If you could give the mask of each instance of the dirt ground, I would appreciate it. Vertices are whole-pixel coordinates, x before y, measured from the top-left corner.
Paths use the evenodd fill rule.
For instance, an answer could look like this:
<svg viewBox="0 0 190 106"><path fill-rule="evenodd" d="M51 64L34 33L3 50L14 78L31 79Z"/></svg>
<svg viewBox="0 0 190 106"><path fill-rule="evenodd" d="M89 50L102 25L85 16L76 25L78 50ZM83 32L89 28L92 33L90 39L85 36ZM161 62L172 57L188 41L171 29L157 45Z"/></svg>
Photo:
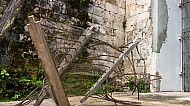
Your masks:
<svg viewBox="0 0 190 106"><path fill-rule="evenodd" d="M113 97L117 100L118 100L116 104L114 102L112 102L100 99L90 97L88 100L83 103L80 103L80 100L84 97L82 96L77 96L69 97L69 101L71 105L72 106L116 106L117 103L117 105L122 106L190 106L190 92L169 92L151 93L141 93L140 96L139 101L136 94L132 95L123 92L121 93L113 93ZM56 106L52 99L47 99L40 105L43 106ZM13 106L19 102L20 101L16 101L12 102L0 102L0 106ZM31 103L31 104L27 106L32 106L33 103ZM121 104L118 102L121 102L125 104Z"/></svg>

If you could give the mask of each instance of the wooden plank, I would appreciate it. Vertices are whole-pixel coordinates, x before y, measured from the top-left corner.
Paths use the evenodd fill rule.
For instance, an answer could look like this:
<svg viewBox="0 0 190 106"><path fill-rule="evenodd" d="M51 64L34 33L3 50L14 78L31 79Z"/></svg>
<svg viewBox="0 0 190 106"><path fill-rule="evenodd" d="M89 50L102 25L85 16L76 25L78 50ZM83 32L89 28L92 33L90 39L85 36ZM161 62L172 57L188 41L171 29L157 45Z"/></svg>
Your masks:
<svg viewBox="0 0 190 106"><path fill-rule="evenodd" d="M29 16L29 21L31 23L27 25L31 37L35 47L38 53L39 59L40 59L48 79L50 87L51 87L53 95L54 95L55 101L58 106L69 106L69 103L67 98L64 92L57 70L53 61L51 57L51 55L46 42L44 35L44 33L40 24L40 22L35 22L33 16Z"/></svg>
<svg viewBox="0 0 190 106"><path fill-rule="evenodd" d="M49 85L45 85L43 89L45 89L43 91L36 100L34 106L38 106L42 103L45 98L45 97L47 94L49 90Z"/></svg>
<svg viewBox="0 0 190 106"><path fill-rule="evenodd" d="M84 32L84 33L82 34L86 36L81 36L78 41L82 43L77 43L72 47L77 49L73 49L68 53L72 55L70 57L70 55L65 58L67 58L67 62L66 64L64 60L60 63L58 71L59 75L61 76L63 73L68 67L71 63L76 57L80 52L81 54L82 49L85 45L90 39L93 35L92 34L92 30L95 30L93 29L99 26L97 25L92 25L92 26L87 28ZM41 94L43 95L38 96L40 97L38 98L37 99L34 106L39 106L41 104L45 97L48 92L49 91L45 91Z"/></svg>
<svg viewBox="0 0 190 106"><path fill-rule="evenodd" d="M119 58L115 60L115 61L109 70L106 71L98 80L90 89L86 94L84 98L80 101L82 103L88 99L90 95L94 93L101 85L109 76L117 67L128 54L137 46L140 41L140 38L135 39L131 44L129 44L128 48L123 52L125 53L120 54Z"/></svg>
<svg viewBox="0 0 190 106"><path fill-rule="evenodd" d="M66 56L67 62L66 64L64 60L60 63L58 70L59 74L59 75L63 75L62 74L68 67L77 56L77 55L81 53L82 50L85 45L90 39L92 36L92 30L93 30L99 25L93 25L89 27L84 31L85 32L82 34L86 36L81 36L78 41L82 43L74 43L76 44L72 47L77 49L71 49L68 54L71 54Z"/></svg>

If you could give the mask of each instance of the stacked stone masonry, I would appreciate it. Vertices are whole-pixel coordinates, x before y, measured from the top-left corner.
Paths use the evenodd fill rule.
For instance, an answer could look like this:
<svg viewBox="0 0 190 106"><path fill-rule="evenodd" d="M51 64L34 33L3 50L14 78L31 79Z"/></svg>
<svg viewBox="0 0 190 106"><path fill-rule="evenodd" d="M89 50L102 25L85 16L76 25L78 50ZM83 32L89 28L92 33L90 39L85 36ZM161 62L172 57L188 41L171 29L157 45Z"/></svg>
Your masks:
<svg viewBox="0 0 190 106"><path fill-rule="evenodd" d="M138 55L136 51L134 51L134 62L136 66L138 72L143 72L145 67L148 69L150 68L151 60L151 56L152 48L151 50L152 40L152 28L151 11L151 6L150 8L151 3L150 0L126 0L126 26L125 43L128 43L133 39L137 37L141 38L141 40L142 40L138 46L139 50L140 53L145 60L145 65L144 67L144 63L143 61ZM126 65L125 69L128 70L127 72L133 71L128 68L131 65L127 62L125 63L129 65Z"/></svg>
<svg viewBox="0 0 190 106"><path fill-rule="evenodd" d="M144 67L149 68L149 63L150 65L152 39L151 34L152 36L152 23L150 9L150 0L91 0L93 4L89 4L89 7L85 9L94 24L98 24L101 26L99 30L101 34L95 37L109 43L114 46L119 47L126 45L131 42L134 38L138 37L142 39L141 43L138 45L140 53L145 60L146 62L146 66L144 65L142 60L135 50L134 51L134 62L136 67L139 72L143 71ZM55 11L54 15L59 14L63 14L62 15L58 15L62 17L66 14L66 5L63 1L55 0L50 2L46 2L46 0L43 0L43 2L39 1L38 5L46 9L50 9ZM94 54L109 54L111 53L116 55L120 54L117 51L113 50L108 47L97 46L97 50L99 51ZM124 64L124 68L126 72L132 72L132 70L130 62L126 59L125 63ZM96 61L96 63L107 64L106 62ZM126 22L124 27L124 22Z"/></svg>
<svg viewBox="0 0 190 106"><path fill-rule="evenodd" d="M114 46L119 47L126 45L131 42L134 38L138 37L142 39L142 40L138 47L140 52L142 56L146 61L146 68L149 68L151 55L152 33L152 25L150 9L150 0L91 0L92 2L84 11L88 12L88 16L92 19L92 23L97 24L101 26L99 30L100 31L100 35L96 36L96 38L100 39ZM53 11L50 16L56 18L56 23L60 24L59 22L63 23L66 19L68 17L67 14L71 13L69 12L74 12L75 10L68 11L68 7L66 2L62 0L37 0L36 8L34 9L34 13L38 14L41 11L49 12L49 10ZM98 52L99 50L98 54L107 54L111 53L116 55L120 54L114 50L113 50L108 47L98 48L98 46L97 45ZM134 59L135 65L138 69L142 71L142 67L144 67L143 61L142 60L134 50L134 55L138 56L134 56ZM126 72L128 72L132 71L129 61L126 58L126 61L124 65ZM75 23L79 20L75 18L70 19ZM51 17L44 13L41 17L47 17Z"/></svg>

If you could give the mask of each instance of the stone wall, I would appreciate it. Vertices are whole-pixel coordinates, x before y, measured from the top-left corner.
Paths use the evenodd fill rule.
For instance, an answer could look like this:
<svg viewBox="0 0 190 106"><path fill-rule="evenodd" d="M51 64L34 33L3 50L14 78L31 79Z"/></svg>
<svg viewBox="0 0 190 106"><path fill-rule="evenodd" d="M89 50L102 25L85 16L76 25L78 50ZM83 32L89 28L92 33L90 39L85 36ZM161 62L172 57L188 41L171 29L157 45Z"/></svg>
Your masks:
<svg viewBox="0 0 190 106"><path fill-rule="evenodd" d="M99 28L100 33L96 38L101 40L110 44L116 48L118 48L124 45L125 45L125 33L123 25L125 14L125 0L93 0L93 2L89 7L87 10L88 13L92 20L92 23L101 25L100 30ZM95 55L113 55L117 56L121 53L114 49L113 49L108 46L97 46L96 50ZM102 64L110 66L109 62L95 61L93 62L97 63ZM115 58L107 57L102 57L102 59L109 59L114 61Z"/></svg>
<svg viewBox="0 0 190 106"><path fill-rule="evenodd" d="M14 41L15 40L15 36L9 36L12 35L8 32L7 34L6 32L6 36L7 36L4 40L0 42L0 64L7 65L7 64L11 64L12 62L12 58L6 55L7 50L6 49L8 48L9 44L9 39L13 40ZM0 0L0 21L2 16L2 14L4 13L4 9L5 11L7 4L8 6L9 1L10 0Z"/></svg>
<svg viewBox="0 0 190 106"><path fill-rule="evenodd" d="M71 25L82 27L81 26L80 24L84 24L83 20L87 20L84 22L89 22L93 24L97 24L100 25L99 31L99 35L93 37L108 43L114 47L114 48L118 48L124 45L125 45L125 31L123 26L125 14L125 0L109 0L105 1L101 0L93 0L86 5L85 8L77 8L72 5L76 5L76 3L69 1L65 2L57 0L48 2L43 0L38 0L37 6L35 10L37 15L39 12L44 10L45 12L52 11L53 11L53 16L42 13L41 18L45 17L48 18L55 18L56 20L54 27L55 25L60 26L60 24ZM96 51L88 50L90 52L95 55L116 55L116 56L120 54L118 51L108 46L104 46L100 45L101 46L96 46ZM96 61L98 60L92 62L95 62L93 63L108 65L109 67L109 62ZM114 60L116 58L105 57L105 56L101 58ZM86 17L81 16L81 14L84 14L87 13ZM65 23L66 20L69 20L69 23ZM38 6L39 7L41 8L39 10ZM75 2L77 1L79 0L75 0ZM53 21L55 20L50 20Z"/></svg>
<svg viewBox="0 0 190 106"><path fill-rule="evenodd" d="M47 18L52 20L55 24L54 26L62 24L67 24L86 28L85 22L89 22L100 25L99 31L100 31L99 35L94 37L108 43L117 48L123 47L132 41L135 37L140 37L142 40L139 46L139 50L143 57L146 61L146 66L149 67L150 61L152 37L151 38L152 31L150 11L150 0L85 0L90 2L82 8L73 2L75 1L79 2L81 0L70 0L66 1L58 0L36 0L37 4L34 6L34 10L33 14L40 19ZM96 54L101 54L105 55L106 54L117 55L121 54L118 51L107 46L96 46ZM136 67L140 70L142 70L142 66L144 68L143 60L139 56L134 56L134 62ZM131 65L127 59L124 65L126 72L131 72ZM109 64L105 62L97 61L95 62L101 62L101 64ZM138 55L137 52L134 51L134 55ZM109 59L114 60L114 57ZM26 2L29 4L31 3L28 1ZM101 58L107 58L106 56ZM124 49L119 49L122 51ZM84 15L83 17L80 15Z"/></svg>
<svg viewBox="0 0 190 106"><path fill-rule="evenodd" d="M161 87L161 90L179 91L180 83L180 79L178 74L181 70L181 66L179 65L181 61L180 46L180 42L178 42L177 36L180 35L180 24L179 20L180 14L179 8L177 7L178 1L171 1L167 0L163 1L151 0L82 0L87 2L87 4L78 5L80 2L80 0L35 0L38 2L31 8L35 11L27 14L29 15L34 14L36 18L45 20L47 18L51 24L51 25L56 26L70 25L85 28L81 31L77 30L74 28L70 28L68 32L78 34L82 34L82 31L88 26L88 22L101 25L100 26L98 35L95 35L94 38L107 42L112 46L122 51L125 49L121 48L129 43L138 36L142 40L138 46L138 49L141 55L140 57L135 49L133 52L133 57L129 56L130 60L134 59L133 60L135 67L137 72L143 72L145 68L147 72L153 72L150 74L155 74L156 71L158 71L166 83L162 83L164 88ZM101 55L112 55L118 56L121 52L107 46L103 46L101 45L92 50L88 50L88 52ZM10 63L12 59L6 56L6 50L8 45L9 47L9 43L5 38L5 41L0 44L0 63L6 62L4 64ZM125 73L134 72L130 62L127 58L123 63ZM6 1L10 0L0 0L0 18L7 4ZM175 78L179 88L175 89L171 89L167 82L173 81ZM94 63L98 63L106 65L109 65L109 63L100 61L94 61ZM11 35L18 35L8 33L9 37L14 40L17 38ZM101 59L109 59L113 60L116 58L105 57L105 56ZM32 5L31 0L26 0L26 4L27 3ZM173 77L169 78L169 77L172 73ZM21 13L18 18L22 17ZM61 33L57 34L61 36ZM171 56L171 50L173 54ZM145 65L143 60L143 59L145 60ZM174 83L173 86L177 86ZM164 30L164 33L161 32ZM164 21L162 20L164 17Z"/></svg>
<svg viewBox="0 0 190 106"><path fill-rule="evenodd" d="M118 48L128 44L133 40L138 37L142 40L138 46L141 55L140 57L135 49L133 52L134 56L133 56L136 69L137 72L143 72L145 68L148 72L150 69L151 62L152 48L152 33L153 27L152 29L151 8L151 0L98 0L93 0L93 4L90 4L89 9L88 7L87 11L92 20L92 24L93 23L102 25L100 31L102 35L96 37L111 44ZM114 53L116 55L120 54L120 53L114 50L110 50L109 46L104 48L100 47L98 48L102 50L100 50L99 53L106 54ZM126 73L133 72L131 66L131 65L128 59L127 58L123 65ZM143 59L142 61L142 57L145 61L145 65ZM130 58L131 60L131 56L129 56ZM107 64L109 63L105 63L103 64Z"/></svg>
<svg viewBox="0 0 190 106"><path fill-rule="evenodd" d="M138 46L139 50L140 53L145 60L145 66L143 61L140 57L136 51L135 49L134 51L134 62L138 72L142 72L144 71L144 67L146 67L146 70L149 70L151 62L151 58L152 50L151 45L152 47L152 28L151 9L151 0L126 0L126 29L125 40L125 44L130 43L134 38L138 37L142 40ZM133 71L129 69L130 65L130 64L127 60L125 63L126 65L125 70L128 72Z"/></svg>

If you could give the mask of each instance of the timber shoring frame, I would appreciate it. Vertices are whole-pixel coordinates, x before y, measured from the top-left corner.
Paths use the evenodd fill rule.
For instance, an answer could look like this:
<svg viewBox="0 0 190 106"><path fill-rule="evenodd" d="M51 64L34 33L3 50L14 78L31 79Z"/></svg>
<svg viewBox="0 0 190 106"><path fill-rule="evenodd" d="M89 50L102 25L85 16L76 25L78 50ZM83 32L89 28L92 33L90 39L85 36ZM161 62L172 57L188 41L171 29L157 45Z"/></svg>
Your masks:
<svg viewBox="0 0 190 106"><path fill-rule="evenodd" d="M69 106L69 103L64 91L61 83L60 78L55 65L51 57L51 54L49 50L44 36L44 31L43 33L42 27L40 23L41 22L35 22L33 16L29 16L29 20L30 24L27 25L31 37L35 47L38 53L38 57L39 56L45 72L47 76L47 79L51 88L55 101L58 106Z"/></svg>
<svg viewBox="0 0 190 106"><path fill-rule="evenodd" d="M81 36L78 41L79 42L81 43L79 44L77 43L72 47L76 49L71 49L68 54L71 54L69 55L68 55L64 58L68 58L67 59L66 65L64 61L61 62L59 66L60 66L58 69L58 74L61 76L65 70L69 67L72 62L76 57L82 50L85 44L89 41L92 36L92 32L90 31L95 30L93 29L97 27L97 25L92 25L92 26L88 28L84 31L83 35L84 35L86 36ZM48 92L48 90L44 91L42 93L37 99L35 103L35 106L39 106L43 101L45 97ZM48 85L45 87L47 90Z"/></svg>
<svg viewBox="0 0 190 106"><path fill-rule="evenodd" d="M71 48L66 58L67 58L66 65L63 65L63 61L64 62L63 60L59 66L58 73L60 75L62 75L63 72L66 68L67 70L67 68L76 57L85 47L84 48L85 43L91 39L91 33L94 27L98 27L96 25L94 26L92 26L86 29L84 33L83 33L77 42L77 39L76 42L74 46L72 47ZM44 91L43 89L41 93L40 94L42 95L39 95L36 101L35 106L39 106L42 102L44 98L48 92L49 91L52 89L48 90L49 89L49 85L44 85L46 86L43 86ZM113 46L109 44L105 44L107 43L105 42L100 41L100 43L102 43L107 46L111 47L111 48L116 50L122 54L126 55L125 54L125 51L124 53L117 48L116 48ZM136 44L131 48L135 48L137 46ZM128 46L129 48L131 44L129 44ZM99 59L93 58L91 58L97 60ZM118 101L113 99L112 99L114 101ZM120 58L122 59L124 58L121 58L121 55ZM96 41L98 40L96 39L95 39ZM116 58L115 55L114 58ZM76 49L71 49L74 48ZM110 55L105 55L108 56ZM102 56L104 56L103 54ZM43 35L44 37L44 34ZM75 54L72 54L73 53Z"/></svg>

